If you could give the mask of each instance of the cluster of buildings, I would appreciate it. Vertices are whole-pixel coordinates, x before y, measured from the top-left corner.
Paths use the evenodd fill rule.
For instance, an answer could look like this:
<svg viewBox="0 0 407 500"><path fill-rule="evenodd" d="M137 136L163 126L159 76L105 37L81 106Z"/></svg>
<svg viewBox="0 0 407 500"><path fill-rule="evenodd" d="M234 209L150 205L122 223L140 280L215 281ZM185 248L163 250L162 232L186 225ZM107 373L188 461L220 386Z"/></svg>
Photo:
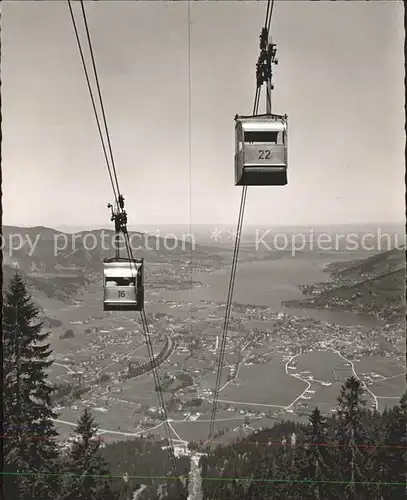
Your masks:
<svg viewBox="0 0 407 500"><path fill-rule="evenodd" d="M240 367L271 362L265 346L289 358L301 352L330 348L338 351L347 358L355 361L375 352L378 342L372 334L367 335L355 328L325 323L308 318L298 318L281 312L277 313L265 307L245 307L241 305L232 314L227 340L225 362L227 369L227 380L232 381L239 373ZM176 343L175 351L166 362L166 370L175 372L183 371L191 376L192 383L176 390L173 395L174 403L171 407L171 413L192 420L197 413L207 411L213 396L214 375L216 370L223 323L224 305L203 302L194 305L198 312L186 318L184 314L176 315L177 306L182 311L188 310L188 304L165 304L167 311L174 310L175 315L167 313L158 313L153 318L154 341L164 345L166 334ZM79 327L87 330L86 346L69 355L56 356L56 361L69 367L63 377L92 388L81 403L75 403L71 408L85 403L100 412L114 407L115 400L126 403L120 396L122 375L133 353L144 341L141 330L119 326L109 326L104 318L92 318L80 323ZM163 419L158 408L128 401L134 413L142 413L144 419L139 420L138 429L142 432ZM381 333L392 342L403 335L391 325ZM313 375L305 371L297 372L295 363L288 365L288 372L299 375L302 379L312 381ZM312 398L314 389L309 389L292 411L308 406L306 400ZM261 419L262 412L251 412L247 410L236 410L229 405L227 409L241 416L241 412L250 417L254 415ZM378 378L373 374L362 374L368 385ZM200 399L204 404L195 408L189 403ZM134 347L134 338L140 338L139 346ZM322 385L331 385L331 381L320 381Z"/></svg>

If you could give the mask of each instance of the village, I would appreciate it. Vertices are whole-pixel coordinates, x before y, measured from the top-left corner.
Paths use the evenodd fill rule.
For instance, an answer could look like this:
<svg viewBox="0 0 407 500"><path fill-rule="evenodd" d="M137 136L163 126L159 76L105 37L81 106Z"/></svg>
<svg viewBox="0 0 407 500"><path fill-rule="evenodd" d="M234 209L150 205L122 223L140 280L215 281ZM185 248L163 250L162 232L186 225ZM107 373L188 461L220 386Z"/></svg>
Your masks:
<svg viewBox="0 0 407 500"><path fill-rule="evenodd" d="M225 365L222 374L221 393L218 410L237 424L234 432L243 427L260 428L252 423L266 425L267 420L286 414L306 415L318 402L319 388L336 389L353 373L355 364L364 359L379 355L390 361L397 361L402 354L390 350L383 352L381 330L366 332L356 328L330 324L308 318L302 318L261 307L236 304L231 318L226 345ZM108 318L91 317L81 321L72 321L70 325L83 333L83 347L69 350L69 338L63 352L55 353L55 365L66 369L56 377L56 384L67 384L71 389L69 396L57 402L55 409L62 415L78 412L87 405L103 417L108 415L112 430L149 435L164 422L164 415L158 404L141 327L121 316ZM176 304L162 300L161 305L169 312L150 313L151 335L155 356L162 354L158 368L161 388L166 402L168 418L183 422L204 421L211 411L219 345L221 340L224 305L205 301L195 304L196 314L186 317L176 312L188 310L188 304ZM269 398L260 386L256 385L256 369L272 376ZM359 373L367 388L387 377L372 370ZM402 333L389 326L386 330L386 342L400 338ZM129 376L130 365L144 367L138 376ZM316 363L301 362L309 353L319 354ZM279 394L277 387L279 380L286 385L286 395ZM334 412L335 398L330 398L332 404L324 407L325 413ZM336 357L333 363L324 359L329 352ZM224 429L219 428L217 436L223 435Z"/></svg>

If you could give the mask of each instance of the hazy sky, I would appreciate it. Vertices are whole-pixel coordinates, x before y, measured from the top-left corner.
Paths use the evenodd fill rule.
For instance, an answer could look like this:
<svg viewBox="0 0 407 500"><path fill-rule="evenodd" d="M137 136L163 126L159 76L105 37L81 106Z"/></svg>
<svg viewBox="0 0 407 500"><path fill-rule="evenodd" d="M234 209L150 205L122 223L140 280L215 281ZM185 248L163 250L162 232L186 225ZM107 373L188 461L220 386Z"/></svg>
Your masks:
<svg viewBox="0 0 407 500"><path fill-rule="evenodd" d="M86 2L88 18L121 189L126 200L130 224L236 223L242 188L234 186L234 115L252 113L259 32L264 21L266 2L244 1L191 1L191 65L189 61L188 2L131 1ZM272 30L280 65L275 67L273 111L289 115L289 185L285 187L251 187L247 193L246 224L311 224L404 221L404 113L403 2L391 1L313 2L280 0L275 3ZM4 224L25 225L110 225L107 204L113 197L67 6L64 1L21 2L7 1L2 5L3 187ZM85 48L79 5L75 6ZM189 114L189 74L191 78L191 108Z"/></svg>

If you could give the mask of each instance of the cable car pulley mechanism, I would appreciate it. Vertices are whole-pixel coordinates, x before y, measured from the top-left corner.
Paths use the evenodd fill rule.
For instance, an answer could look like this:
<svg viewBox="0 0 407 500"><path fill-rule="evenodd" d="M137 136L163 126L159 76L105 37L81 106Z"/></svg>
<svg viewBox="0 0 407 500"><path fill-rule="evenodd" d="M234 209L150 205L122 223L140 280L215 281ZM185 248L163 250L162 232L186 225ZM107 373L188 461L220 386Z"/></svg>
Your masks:
<svg viewBox="0 0 407 500"><path fill-rule="evenodd" d="M144 307L144 259L134 259L129 255L127 259L120 256L120 234L122 233L128 241L127 220L127 214L124 208L124 197L120 194L117 201L117 210L115 211L113 205L109 203L107 206L111 209L111 220L115 226L115 258L104 259L103 264L104 296L104 311L142 311Z"/></svg>
<svg viewBox="0 0 407 500"><path fill-rule="evenodd" d="M256 102L253 116L235 116L235 186L283 186L288 184L287 176L288 158L287 152L288 136L288 124L287 115L280 115L272 114L271 107L271 92L274 88L272 81L272 64L278 65L276 44L269 42L269 31L267 27L263 27L260 37L260 54L256 66ZM266 84L266 114L261 115L257 113L261 89L264 83Z"/></svg>

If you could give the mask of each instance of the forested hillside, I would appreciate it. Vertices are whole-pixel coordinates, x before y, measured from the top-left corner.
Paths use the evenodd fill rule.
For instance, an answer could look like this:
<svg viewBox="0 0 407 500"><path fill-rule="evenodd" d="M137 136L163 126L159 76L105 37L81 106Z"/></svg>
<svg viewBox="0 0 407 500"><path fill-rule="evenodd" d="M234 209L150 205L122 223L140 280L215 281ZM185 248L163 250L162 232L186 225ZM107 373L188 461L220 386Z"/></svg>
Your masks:
<svg viewBox="0 0 407 500"><path fill-rule="evenodd" d="M405 307L406 299L405 295L406 283L405 248L403 247L380 253L368 258L348 262L334 262L326 266L325 271L330 273L332 281L327 283L319 283L300 287L307 298L300 300L287 301L283 304L292 307L325 308L337 309L372 315L376 320L397 323L405 320Z"/></svg>

